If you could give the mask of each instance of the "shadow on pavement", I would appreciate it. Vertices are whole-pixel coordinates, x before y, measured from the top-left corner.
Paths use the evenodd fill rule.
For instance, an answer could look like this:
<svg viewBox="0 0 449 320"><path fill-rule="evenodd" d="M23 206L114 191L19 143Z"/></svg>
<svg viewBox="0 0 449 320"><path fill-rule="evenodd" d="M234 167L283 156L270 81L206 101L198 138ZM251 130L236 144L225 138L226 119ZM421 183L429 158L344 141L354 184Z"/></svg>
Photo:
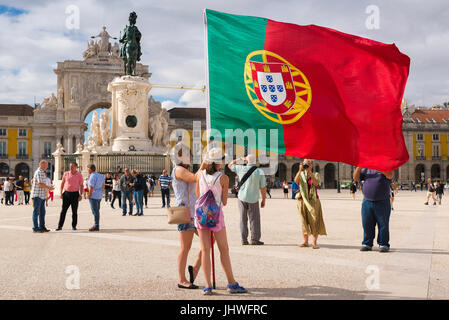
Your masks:
<svg viewBox="0 0 449 320"><path fill-rule="evenodd" d="M422 254L426 254L449 255L449 251L445 251L428 249L419 249L399 248L391 248L389 253L409 253ZM358 250L362 247L360 246L340 245L328 244L320 244L318 245L322 248L335 249L349 249ZM377 251L377 247L373 247L373 251Z"/></svg>
<svg viewBox="0 0 449 320"><path fill-rule="evenodd" d="M382 291L360 291L324 286L303 286L305 287L291 288L255 288L249 292L256 297L278 298L283 299L287 298L300 299L321 300L336 299L341 300L345 299L362 300L368 295L374 299L397 299L400 297L395 297L387 296L388 292Z"/></svg>

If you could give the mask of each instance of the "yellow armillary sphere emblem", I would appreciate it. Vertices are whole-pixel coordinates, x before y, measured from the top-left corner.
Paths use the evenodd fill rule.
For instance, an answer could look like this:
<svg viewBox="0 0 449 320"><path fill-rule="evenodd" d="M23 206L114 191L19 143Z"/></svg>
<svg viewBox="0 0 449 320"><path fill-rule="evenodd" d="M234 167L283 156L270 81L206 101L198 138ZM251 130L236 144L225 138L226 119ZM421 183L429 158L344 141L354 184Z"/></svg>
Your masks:
<svg viewBox="0 0 449 320"><path fill-rule="evenodd" d="M312 95L310 84L306 77L299 69L277 54L266 50L259 50L250 53L247 57L244 68L244 80L248 97L258 111L263 115L270 120L284 125L293 123L299 120L311 105ZM271 57L269 63L267 57Z"/></svg>

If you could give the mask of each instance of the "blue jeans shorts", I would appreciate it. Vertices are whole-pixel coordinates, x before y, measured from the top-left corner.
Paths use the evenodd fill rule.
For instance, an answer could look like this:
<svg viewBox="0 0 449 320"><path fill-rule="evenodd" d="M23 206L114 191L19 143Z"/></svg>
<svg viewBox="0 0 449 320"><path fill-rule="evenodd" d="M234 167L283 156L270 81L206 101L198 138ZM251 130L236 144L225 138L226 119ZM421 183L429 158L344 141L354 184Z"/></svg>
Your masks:
<svg viewBox="0 0 449 320"><path fill-rule="evenodd" d="M191 218L191 222L186 224L178 224L178 230L179 232L190 231L196 231L196 228L194 224L194 220L195 219Z"/></svg>

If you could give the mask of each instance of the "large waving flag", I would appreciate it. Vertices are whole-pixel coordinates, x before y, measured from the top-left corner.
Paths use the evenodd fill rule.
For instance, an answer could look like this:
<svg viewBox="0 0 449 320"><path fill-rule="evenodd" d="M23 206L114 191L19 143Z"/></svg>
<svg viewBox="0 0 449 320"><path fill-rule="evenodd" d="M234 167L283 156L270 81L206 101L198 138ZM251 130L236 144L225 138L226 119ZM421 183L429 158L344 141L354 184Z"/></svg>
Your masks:
<svg viewBox="0 0 449 320"><path fill-rule="evenodd" d="M219 130L224 138L226 129L278 129L277 146L269 141L269 130L267 134L266 149L270 151L298 157L343 162L353 165L385 171L394 170L409 160L402 132L402 117L400 106L408 75L410 61L409 57L401 53L394 44L390 45L336 31L331 29L313 25L302 26L256 17L233 15L210 10L205 10L206 28L208 95L208 120L211 128ZM264 148L266 144L259 141L257 146L248 145L252 147Z"/></svg>

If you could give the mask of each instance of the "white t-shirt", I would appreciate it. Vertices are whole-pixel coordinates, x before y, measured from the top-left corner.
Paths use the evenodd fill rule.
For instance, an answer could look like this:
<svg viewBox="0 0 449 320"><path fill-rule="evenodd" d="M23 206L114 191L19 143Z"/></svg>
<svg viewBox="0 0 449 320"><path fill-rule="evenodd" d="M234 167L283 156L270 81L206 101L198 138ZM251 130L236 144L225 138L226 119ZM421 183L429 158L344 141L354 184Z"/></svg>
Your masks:
<svg viewBox="0 0 449 320"><path fill-rule="evenodd" d="M113 191L121 191L120 186L120 182L119 180L115 180L114 178L113 183Z"/></svg>
<svg viewBox="0 0 449 320"><path fill-rule="evenodd" d="M11 183L9 181L5 181L4 183L4 187L3 189L5 192L10 191L10 187Z"/></svg>
<svg viewBox="0 0 449 320"><path fill-rule="evenodd" d="M88 189L88 181L86 180L84 180L83 185L84 189Z"/></svg>

